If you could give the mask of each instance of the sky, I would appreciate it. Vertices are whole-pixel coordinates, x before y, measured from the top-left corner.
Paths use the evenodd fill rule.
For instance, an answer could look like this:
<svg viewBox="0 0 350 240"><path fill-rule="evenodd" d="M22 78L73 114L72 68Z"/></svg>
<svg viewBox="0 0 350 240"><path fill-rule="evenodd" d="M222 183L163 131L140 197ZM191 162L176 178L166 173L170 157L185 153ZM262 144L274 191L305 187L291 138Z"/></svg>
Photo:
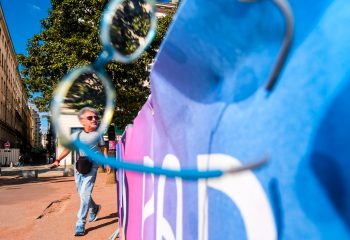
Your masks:
<svg viewBox="0 0 350 240"><path fill-rule="evenodd" d="M51 6L50 0L0 0L1 5L4 13L8 29L10 33L13 44L16 54L21 53L27 55L26 44L30 38L41 31L41 27L40 20L44 19L48 16L48 11ZM41 131L46 133L47 129L47 118L44 116L48 113L39 113L41 118Z"/></svg>

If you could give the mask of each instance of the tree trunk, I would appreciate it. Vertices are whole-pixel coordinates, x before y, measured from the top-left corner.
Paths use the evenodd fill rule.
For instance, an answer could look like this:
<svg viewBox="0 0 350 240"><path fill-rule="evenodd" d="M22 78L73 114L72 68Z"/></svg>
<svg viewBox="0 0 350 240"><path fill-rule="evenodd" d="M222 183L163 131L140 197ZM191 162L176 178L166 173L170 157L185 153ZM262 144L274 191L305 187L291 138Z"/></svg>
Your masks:
<svg viewBox="0 0 350 240"><path fill-rule="evenodd" d="M112 168L110 173L109 174L106 170L106 184L115 184L116 182L116 176L114 168L113 170ZM110 151L109 150L108 155L111 157L115 157L115 151Z"/></svg>

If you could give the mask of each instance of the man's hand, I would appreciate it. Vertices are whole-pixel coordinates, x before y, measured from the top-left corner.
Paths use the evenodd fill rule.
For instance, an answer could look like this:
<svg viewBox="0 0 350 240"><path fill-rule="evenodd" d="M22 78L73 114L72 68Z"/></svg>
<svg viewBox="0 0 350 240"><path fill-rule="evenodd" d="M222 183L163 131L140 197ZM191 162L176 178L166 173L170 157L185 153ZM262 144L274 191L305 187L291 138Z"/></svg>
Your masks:
<svg viewBox="0 0 350 240"><path fill-rule="evenodd" d="M56 159L53 164L52 163L49 167L49 169L54 169L58 167L59 165L60 167L59 163L60 162Z"/></svg>

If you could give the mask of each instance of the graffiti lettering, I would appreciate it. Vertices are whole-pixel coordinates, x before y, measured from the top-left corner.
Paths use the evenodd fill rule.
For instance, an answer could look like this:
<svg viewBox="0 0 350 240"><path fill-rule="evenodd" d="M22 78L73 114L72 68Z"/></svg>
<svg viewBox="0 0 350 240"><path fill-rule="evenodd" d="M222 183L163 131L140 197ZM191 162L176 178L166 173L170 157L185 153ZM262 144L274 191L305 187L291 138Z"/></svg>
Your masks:
<svg viewBox="0 0 350 240"><path fill-rule="evenodd" d="M198 239L204 240L208 240L208 210L207 187L210 187L220 191L227 195L237 206L241 214L246 230L247 239L277 239L277 233L272 210L266 195L259 181L251 171L246 171L238 174L228 175L215 179L203 180L198 181L198 196L199 201L198 206L199 220L198 229L199 235ZM209 169L222 169L241 166L240 161L230 156L222 154L211 154L209 155L199 155L197 159L198 169L202 170ZM229 217L228 213L225 217Z"/></svg>
<svg viewBox="0 0 350 240"><path fill-rule="evenodd" d="M226 175L220 178L207 180L198 180L198 239L204 240L208 239L208 206L207 192L208 188L212 188L222 192L236 205L241 214L245 227L247 239L277 239L277 233L272 211L267 197L264 190L256 176L250 171L246 171L238 174L230 175ZM175 178L176 190L176 220L175 235L170 224L163 215L165 190L166 177L160 175L157 188L156 225L156 239L179 240L183 239L183 184L181 178ZM240 161L231 156L220 154L211 154L207 155L198 155L197 160L197 166L199 170L222 169L233 167L237 167L241 165ZM154 217L155 212L154 208L155 204L154 191L146 202L146 187L149 184L154 185L154 177L152 174L150 179L144 174L143 178L142 211L142 239L148 239L144 234L144 224L147 219ZM164 159L162 166L163 168L181 169L180 163L176 156L168 154ZM144 157L144 163L153 167L154 163L150 157Z"/></svg>

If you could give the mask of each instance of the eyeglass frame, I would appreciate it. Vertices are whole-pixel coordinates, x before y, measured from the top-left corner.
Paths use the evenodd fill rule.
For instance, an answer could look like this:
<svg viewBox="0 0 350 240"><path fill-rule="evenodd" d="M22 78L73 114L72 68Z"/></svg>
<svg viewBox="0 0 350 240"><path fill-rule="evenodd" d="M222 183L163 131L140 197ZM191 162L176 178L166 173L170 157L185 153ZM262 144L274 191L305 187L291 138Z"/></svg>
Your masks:
<svg viewBox="0 0 350 240"><path fill-rule="evenodd" d="M88 73L95 73L102 83L106 93L106 105L102 120L97 130L99 132L94 140L98 140L98 135L101 136L106 132L112 119L114 111L116 105L115 100L116 98L115 89L110 80L104 68L107 63L113 60L123 63L130 63L139 57L149 45L155 36L156 30L156 9L154 0L143 0L151 6L151 24L150 29L145 38L145 44L139 46L134 53L126 56L120 53L113 47L109 34L110 28L112 24L112 20L116 10L120 3L124 2L126 0L115 0L108 3L104 11L100 25L100 39L103 47L102 51L95 61L95 62L89 65L74 69L65 76L63 77L54 93L54 95L51 106L51 117L55 131L62 134L58 134L61 144L65 147L70 148L74 148L74 145L71 141L70 136L65 135L63 130L59 123L61 105L64 103L65 97L75 81L82 75Z"/></svg>
<svg viewBox="0 0 350 240"><path fill-rule="evenodd" d="M139 47L134 53L126 56L118 52L111 43L109 36L109 31L115 10L124 0L114 0L108 4L103 16L100 27L101 31L101 41L104 48L102 52L94 63L91 65L76 69L66 76L60 83L58 88L55 93L52 106L52 114L53 124L57 132L61 132L59 127L58 118L60 114L59 108L68 92L73 83L70 79L76 79L82 74L90 72L95 72L105 87L107 95L106 107L101 124L99 128L99 135L101 135L101 129L107 129L112 118L115 104L115 93L114 88L109 80L104 68L107 62L114 60L124 63L130 63L139 57L149 45L155 35L156 27L155 4L154 0L144 0L152 5L152 10L151 27L146 37L146 43L143 47ZM69 146L72 144L92 156L92 160L100 164L104 164L116 169L120 168L126 170L153 174L158 175L164 175L168 177L177 177L194 180L219 177L226 173L230 174L248 170L260 167L268 161L269 157L265 156L257 161L227 170L210 170L200 171L196 169L188 169L174 170L156 166L150 167L143 164L138 164L119 161L109 157L105 158L102 154L92 152L87 145L78 140L71 141L63 136L59 139ZM285 62L291 45L294 28L294 19L289 5L287 0L273 0L273 3L281 10L286 21L286 30L285 37L274 68L265 89L270 92L274 86ZM253 2L250 0L239 0L242 2Z"/></svg>
<svg viewBox="0 0 350 240"><path fill-rule="evenodd" d="M99 120L99 118L96 114L95 116L88 116L84 119L86 119L90 121L94 120L93 119L97 121Z"/></svg>

